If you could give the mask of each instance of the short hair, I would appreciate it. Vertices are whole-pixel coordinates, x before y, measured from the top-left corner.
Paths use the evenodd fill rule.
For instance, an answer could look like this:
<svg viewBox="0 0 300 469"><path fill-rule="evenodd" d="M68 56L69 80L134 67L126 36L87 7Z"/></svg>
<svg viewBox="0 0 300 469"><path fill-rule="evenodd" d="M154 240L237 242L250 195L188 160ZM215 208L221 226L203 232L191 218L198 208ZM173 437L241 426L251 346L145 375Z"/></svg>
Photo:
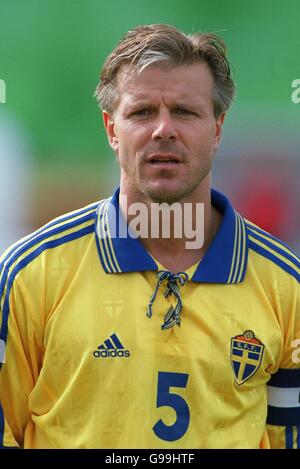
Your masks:
<svg viewBox="0 0 300 469"><path fill-rule="evenodd" d="M119 97L117 87L117 77L123 66L127 65L137 74L150 65L155 64L169 67L199 63L206 63L211 71L215 83L213 100L214 106L214 114L216 118L229 109L234 96L234 83L231 76L230 66L226 56L226 47L222 39L211 33L197 33L187 35L173 26L166 24L140 25L126 33L105 61L100 75L100 79L94 94L101 108L112 115L117 106Z"/></svg>

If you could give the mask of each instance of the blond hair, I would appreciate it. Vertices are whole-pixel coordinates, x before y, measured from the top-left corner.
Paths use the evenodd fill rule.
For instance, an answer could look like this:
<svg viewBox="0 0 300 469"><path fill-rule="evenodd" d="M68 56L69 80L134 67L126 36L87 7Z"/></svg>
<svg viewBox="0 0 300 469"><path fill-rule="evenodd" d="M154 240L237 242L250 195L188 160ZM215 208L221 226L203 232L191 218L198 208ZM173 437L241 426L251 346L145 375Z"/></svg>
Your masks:
<svg viewBox="0 0 300 469"><path fill-rule="evenodd" d="M173 26L165 24L150 24L136 27L125 35L107 58L102 69L99 82L94 94L101 108L112 115L117 106L119 97L117 86L117 78L122 67L127 64L135 73L139 73L147 67L154 64L171 67L199 63L206 63L211 71L215 84L213 100L215 117L217 118L230 107L234 96L234 86L228 61L226 57L226 48L224 42L217 35L210 33L197 33L187 35Z"/></svg>

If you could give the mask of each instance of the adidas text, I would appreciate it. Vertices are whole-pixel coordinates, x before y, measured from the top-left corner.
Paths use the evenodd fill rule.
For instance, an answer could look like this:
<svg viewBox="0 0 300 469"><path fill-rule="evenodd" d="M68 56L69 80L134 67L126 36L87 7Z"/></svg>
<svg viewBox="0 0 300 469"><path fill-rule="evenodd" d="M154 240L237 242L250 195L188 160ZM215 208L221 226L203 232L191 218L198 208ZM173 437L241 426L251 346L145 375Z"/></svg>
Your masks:
<svg viewBox="0 0 300 469"><path fill-rule="evenodd" d="M117 358L115 357L122 358L126 358L130 356L130 351L128 350L119 350L115 349L111 350L103 349L105 350L95 350L93 353L94 357L99 358Z"/></svg>

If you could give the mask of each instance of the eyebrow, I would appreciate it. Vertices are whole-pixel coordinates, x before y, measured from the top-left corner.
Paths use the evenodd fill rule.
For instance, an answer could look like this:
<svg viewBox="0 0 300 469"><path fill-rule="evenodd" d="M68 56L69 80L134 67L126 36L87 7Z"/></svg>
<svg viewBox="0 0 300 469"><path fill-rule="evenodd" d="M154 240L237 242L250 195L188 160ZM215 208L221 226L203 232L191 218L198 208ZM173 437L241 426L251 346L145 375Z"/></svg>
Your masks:
<svg viewBox="0 0 300 469"><path fill-rule="evenodd" d="M155 106L151 100L147 101L148 100L138 100L136 101L132 101L127 104L130 106Z"/></svg>
<svg viewBox="0 0 300 469"><path fill-rule="evenodd" d="M129 108L130 107L149 107L153 108L156 107L156 103L151 102L151 100L136 100L138 101L133 101L128 103ZM177 101L171 105L171 108L188 108L195 109L200 106L201 106L201 103L195 105L195 103L190 103L181 101Z"/></svg>

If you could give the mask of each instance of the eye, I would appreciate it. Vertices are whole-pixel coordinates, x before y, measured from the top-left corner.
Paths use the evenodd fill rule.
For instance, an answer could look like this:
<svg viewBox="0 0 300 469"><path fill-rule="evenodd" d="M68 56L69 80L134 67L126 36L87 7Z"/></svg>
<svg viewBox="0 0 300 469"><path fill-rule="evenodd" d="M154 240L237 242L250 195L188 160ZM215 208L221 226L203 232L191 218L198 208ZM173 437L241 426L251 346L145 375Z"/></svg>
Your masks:
<svg viewBox="0 0 300 469"><path fill-rule="evenodd" d="M147 116L151 114L152 114L153 111L150 109L148 109L144 108L146 109L141 109L133 112L132 115L135 116Z"/></svg>
<svg viewBox="0 0 300 469"><path fill-rule="evenodd" d="M187 109L181 108L176 108L175 110L176 114L183 115L184 115L195 114Z"/></svg>

